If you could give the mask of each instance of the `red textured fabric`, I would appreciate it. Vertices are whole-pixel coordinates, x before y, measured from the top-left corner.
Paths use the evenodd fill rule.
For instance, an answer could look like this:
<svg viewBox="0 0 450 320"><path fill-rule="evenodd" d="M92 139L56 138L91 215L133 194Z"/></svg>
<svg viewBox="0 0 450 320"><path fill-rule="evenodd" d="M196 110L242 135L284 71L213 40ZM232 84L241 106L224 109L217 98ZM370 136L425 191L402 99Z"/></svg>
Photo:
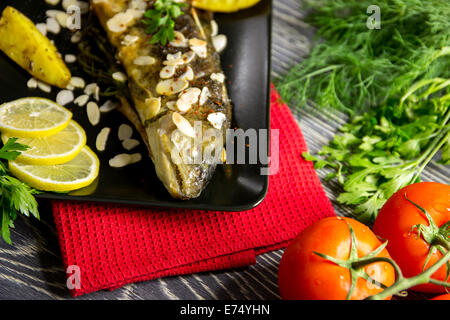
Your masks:
<svg viewBox="0 0 450 320"><path fill-rule="evenodd" d="M75 265L79 267L81 272L81 288L70 292L76 296L104 289L114 289L129 283L154 279L160 277L247 266L255 263L256 255L284 247L302 230L316 220L335 214L330 202L326 196L311 163L304 160L301 156L307 147L298 125L288 107L280 102L280 98L273 88L271 111L271 129L279 129L280 153L279 173L270 176L269 191L264 201L256 208L243 212L226 212L191 210L143 208L129 207L123 205L57 201L52 203L54 217L65 267Z"/></svg>

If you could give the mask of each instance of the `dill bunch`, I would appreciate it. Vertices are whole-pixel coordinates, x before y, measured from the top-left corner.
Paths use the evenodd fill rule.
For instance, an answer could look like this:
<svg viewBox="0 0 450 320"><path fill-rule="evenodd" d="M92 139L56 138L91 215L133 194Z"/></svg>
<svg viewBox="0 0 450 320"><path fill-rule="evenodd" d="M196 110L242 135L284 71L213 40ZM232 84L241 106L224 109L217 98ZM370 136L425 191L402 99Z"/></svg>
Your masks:
<svg viewBox="0 0 450 320"><path fill-rule="evenodd" d="M309 102L324 107L341 110L351 115L360 113L370 107L382 105L393 99L399 99L408 88L418 81L435 78L450 78L450 4L448 0L423 1L419 0L380 0L375 3L370 0L308 0L303 3L312 11L306 20L317 29L317 38L314 42L314 46L309 57L295 66L283 77L275 80L276 86L284 100L294 107L300 108ZM367 10L370 5L376 5L380 8L381 18L380 29L369 29L366 24L369 17Z"/></svg>

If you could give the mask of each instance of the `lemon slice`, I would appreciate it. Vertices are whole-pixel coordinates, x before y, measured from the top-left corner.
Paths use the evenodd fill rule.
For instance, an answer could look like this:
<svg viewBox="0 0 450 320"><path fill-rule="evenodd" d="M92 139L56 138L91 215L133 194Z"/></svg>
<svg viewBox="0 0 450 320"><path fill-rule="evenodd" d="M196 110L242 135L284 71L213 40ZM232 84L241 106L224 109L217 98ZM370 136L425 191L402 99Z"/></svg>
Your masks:
<svg viewBox="0 0 450 320"><path fill-rule="evenodd" d="M71 191L85 187L91 184L97 178L99 171L99 160L95 153L88 147L84 146L79 154L72 160L63 164L46 166L38 165L30 165L20 161L10 161L9 164L10 171L20 180L27 183L33 188L44 191L61 192L66 192Z"/></svg>
<svg viewBox="0 0 450 320"><path fill-rule="evenodd" d="M233 12L251 7L262 0L193 0L192 5L197 8L211 11L220 12Z"/></svg>
<svg viewBox="0 0 450 320"><path fill-rule="evenodd" d="M16 159L22 162L29 164L40 165L53 165L65 163L75 158L84 146L86 143L86 135L83 129L75 121L71 120L68 126L61 131L53 135L40 138L33 138L19 137L17 142L28 146L31 148L21 152L21 155ZM14 136L5 133L1 135L4 143Z"/></svg>
<svg viewBox="0 0 450 320"><path fill-rule="evenodd" d="M54 134L64 129L69 123L72 117L72 112L50 100L42 98L24 98L6 103L0 106L0 130L12 135L17 135L23 137L42 137Z"/></svg>

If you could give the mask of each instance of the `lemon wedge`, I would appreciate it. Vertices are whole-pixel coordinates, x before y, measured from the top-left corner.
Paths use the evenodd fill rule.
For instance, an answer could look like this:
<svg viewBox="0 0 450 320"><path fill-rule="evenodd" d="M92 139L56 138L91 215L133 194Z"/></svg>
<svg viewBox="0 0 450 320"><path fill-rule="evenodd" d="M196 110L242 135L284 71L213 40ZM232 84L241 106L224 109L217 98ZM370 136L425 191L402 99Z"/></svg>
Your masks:
<svg viewBox="0 0 450 320"><path fill-rule="evenodd" d="M86 135L84 130L75 121L71 120L68 126L61 131L51 136L36 138L19 137L17 142L26 145L30 147L30 149L21 152L21 155L16 159L22 162L35 165L53 165L65 163L75 158L81 150L86 145ZM2 142L5 143L8 139L14 137L6 133L2 134Z"/></svg>
<svg viewBox="0 0 450 320"><path fill-rule="evenodd" d="M64 164L44 166L45 165L31 165L17 160L9 162L9 167L12 174L22 181L27 183L33 188L44 191L61 192L67 192L79 189L88 186L97 178L99 171L99 160L95 153L88 147L84 146L79 154L72 160Z"/></svg>
<svg viewBox="0 0 450 320"><path fill-rule="evenodd" d="M220 12L233 12L251 7L252 7L262 0L193 0L192 5L197 8L211 11Z"/></svg>
<svg viewBox="0 0 450 320"><path fill-rule="evenodd" d="M10 135L17 135L23 137L42 137L55 134L67 127L72 117L72 113L67 109L50 100L42 98L23 98L0 105L0 130Z"/></svg>

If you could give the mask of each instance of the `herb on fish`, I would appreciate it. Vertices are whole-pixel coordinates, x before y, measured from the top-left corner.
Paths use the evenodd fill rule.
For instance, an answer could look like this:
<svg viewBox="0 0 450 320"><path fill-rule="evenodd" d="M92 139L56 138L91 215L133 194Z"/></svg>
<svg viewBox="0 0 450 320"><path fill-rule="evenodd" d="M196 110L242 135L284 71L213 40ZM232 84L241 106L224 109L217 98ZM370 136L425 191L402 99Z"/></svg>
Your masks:
<svg viewBox="0 0 450 320"><path fill-rule="evenodd" d="M414 83L425 79L440 78L450 78L450 4L448 0L423 1L417 0L381 0L374 2L370 0L306 0L306 5L313 10L306 18L310 24L318 28L317 36L322 40L317 42L308 58L294 67L284 76L276 81L276 86L283 99L291 105L299 108L311 102L318 106L341 110L349 114L357 114L369 107L381 105L392 99L398 99L403 95L403 91ZM366 9L375 4L380 8L381 18L381 28L370 30L366 25L369 15Z"/></svg>
<svg viewBox="0 0 450 320"><path fill-rule="evenodd" d="M174 31L175 23L174 19L183 14L182 8L188 5L184 3L171 0L157 0L154 4L154 8L150 10L146 11L143 22L146 26L146 34L153 34L150 42L153 44L160 43L164 45L175 39L175 33Z"/></svg>
<svg viewBox="0 0 450 320"><path fill-rule="evenodd" d="M420 181L420 174L437 153L442 150L442 163L450 163L450 157L449 151L450 145L450 80L437 78L419 82L412 86L403 97L395 102L391 102L373 109L366 113L355 118L340 129L341 134L336 135L332 141L319 152L317 157L305 152L304 158L315 162L315 169L328 168L332 170L325 179L336 179L343 186L343 191L337 199L339 203L354 206L356 215L359 220L368 224L373 222L379 210L390 196L403 187L412 183Z"/></svg>
<svg viewBox="0 0 450 320"><path fill-rule="evenodd" d="M10 138L0 150L0 197L1 219L0 224L2 237L7 243L11 244L10 233L10 228L15 228L13 223L19 213L28 217L30 214L39 219L38 206L34 194L39 193L26 184L11 176L7 167L7 161L14 161L21 153L21 151L26 151L29 147L19 143L17 143L17 138Z"/></svg>

